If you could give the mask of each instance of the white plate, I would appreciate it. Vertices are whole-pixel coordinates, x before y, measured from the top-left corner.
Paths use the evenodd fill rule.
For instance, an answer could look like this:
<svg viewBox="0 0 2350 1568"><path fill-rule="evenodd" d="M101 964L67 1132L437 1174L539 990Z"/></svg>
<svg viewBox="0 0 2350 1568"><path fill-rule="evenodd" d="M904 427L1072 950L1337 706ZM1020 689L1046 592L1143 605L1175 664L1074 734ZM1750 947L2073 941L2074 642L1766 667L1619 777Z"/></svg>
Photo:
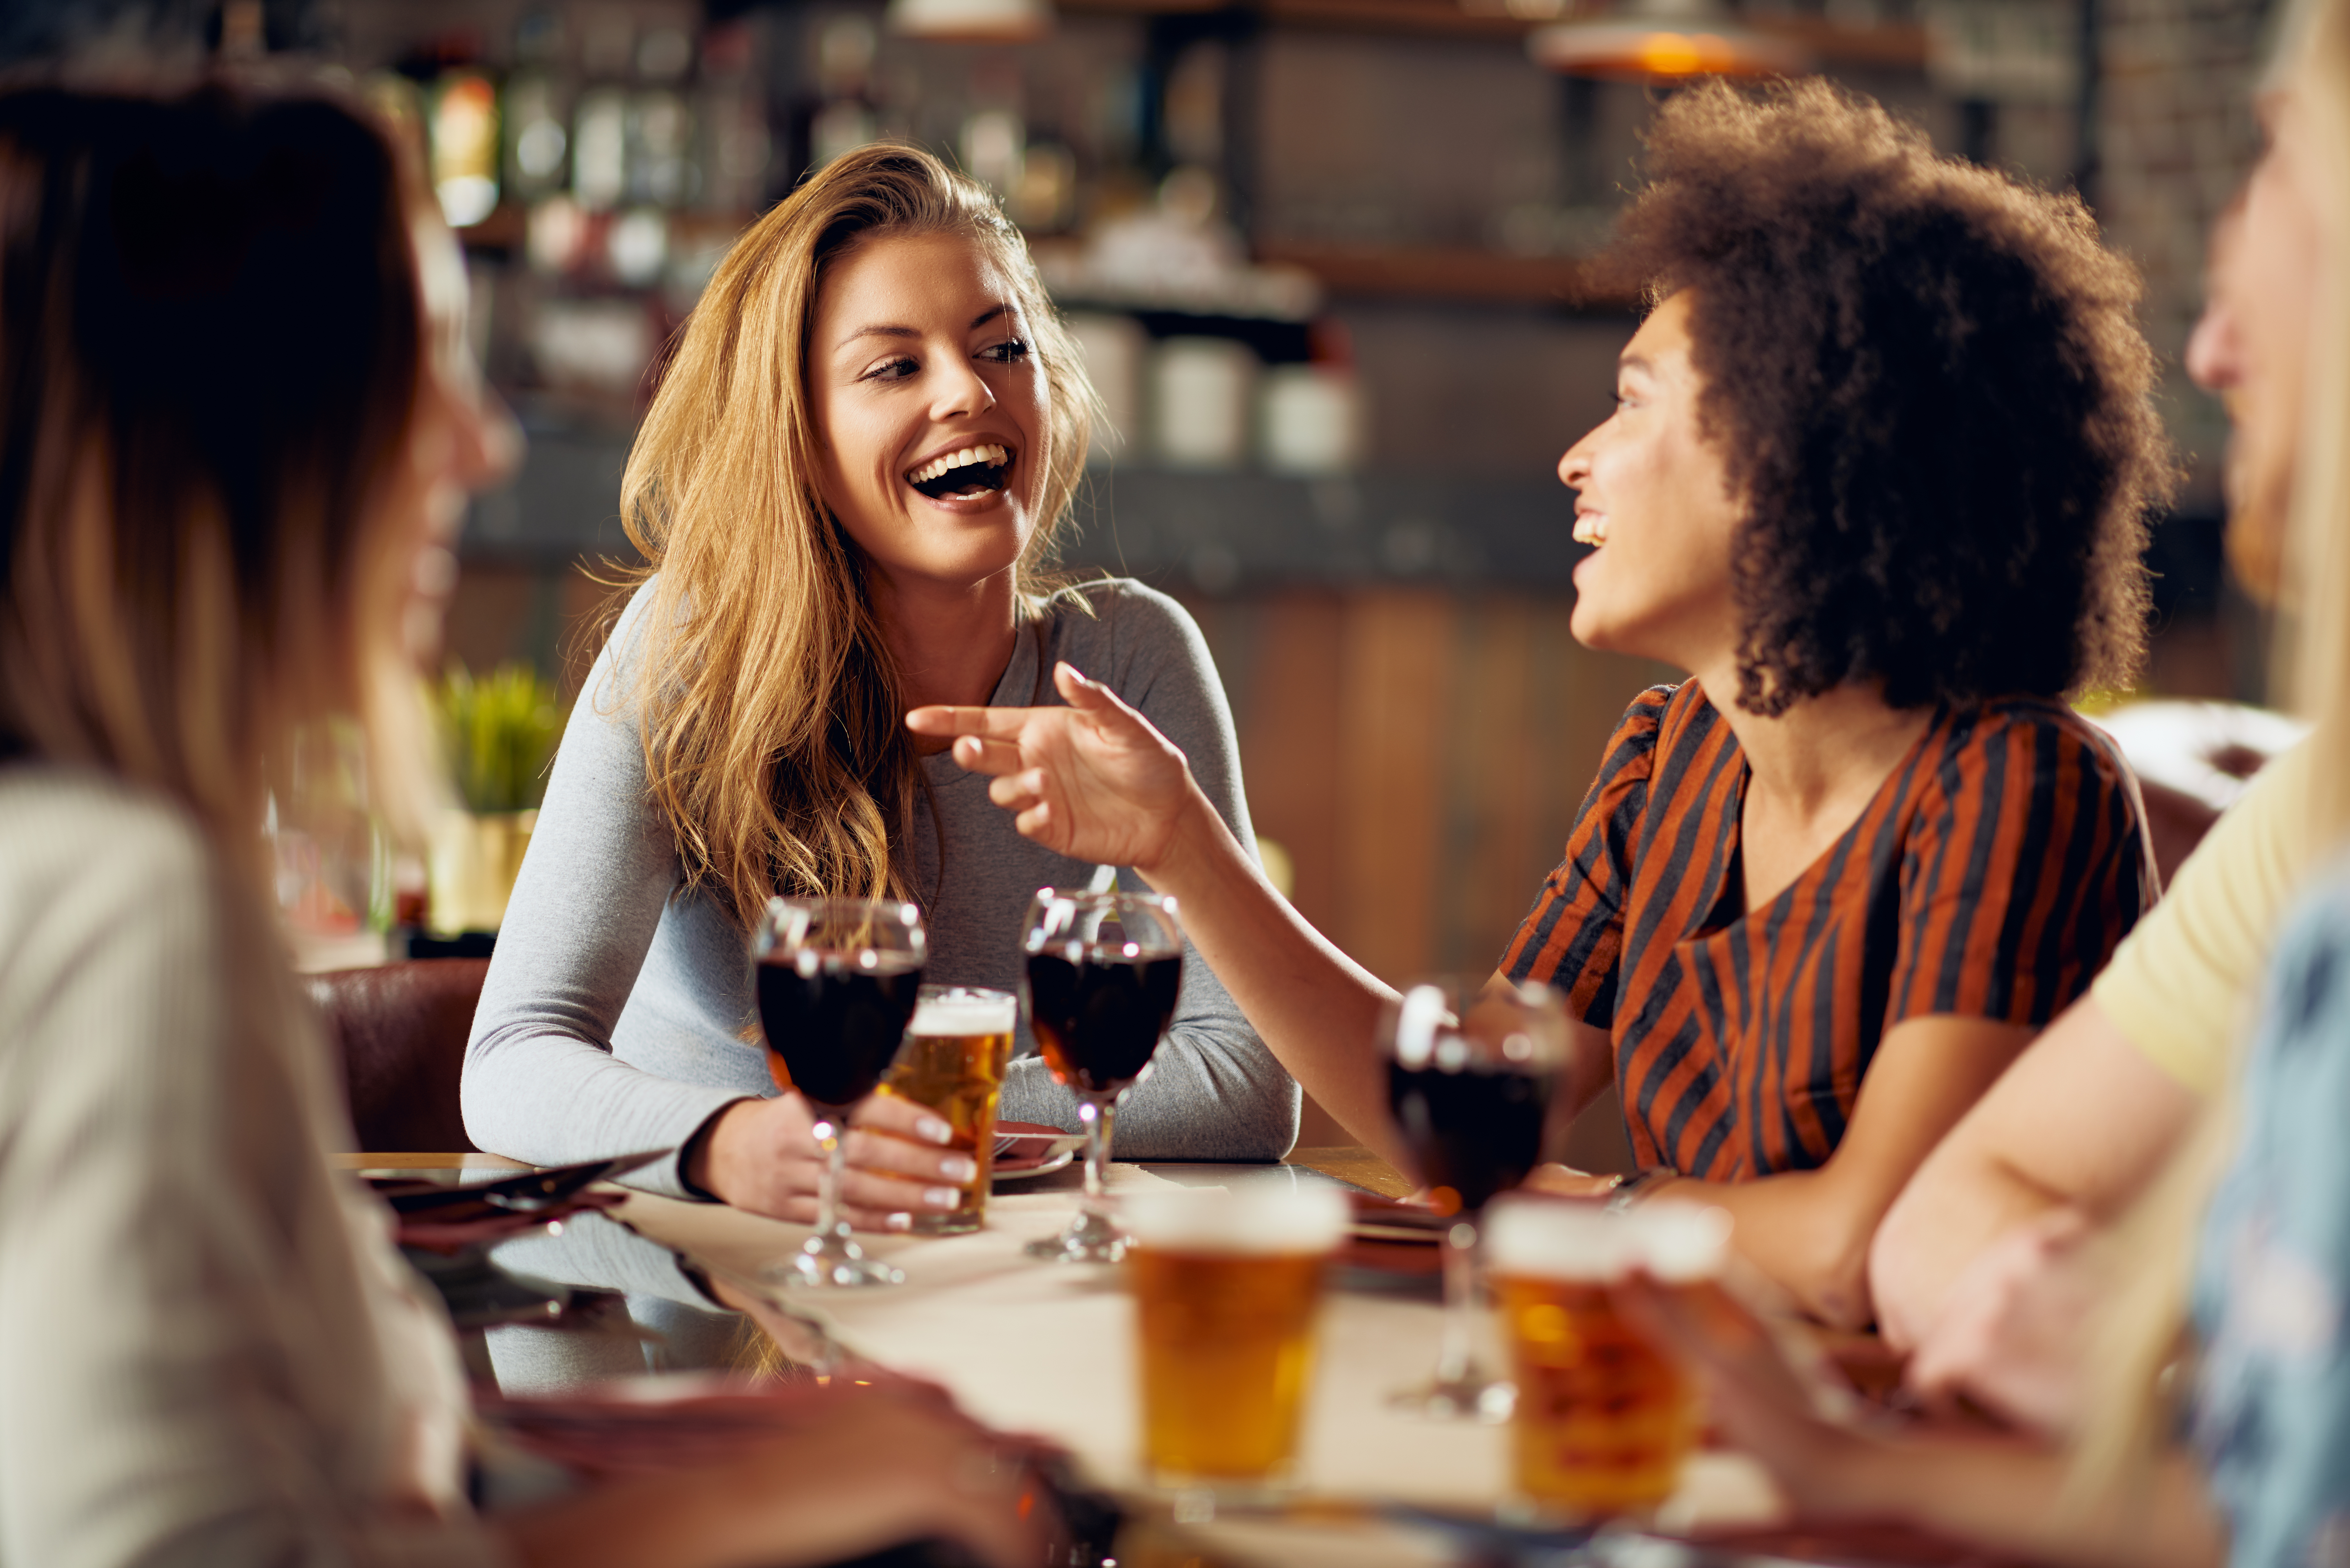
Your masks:
<svg viewBox="0 0 2350 1568"><path fill-rule="evenodd" d="M1000 1159L1009 1156L1035 1154L1045 1156L1071 1149L1083 1149L1087 1135L1055 1130L1040 1130L1032 1132L999 1133L996 1138L996 1158Z"/></svg>
<svg viewBox="0 0 2350 1568"><path fill-rule="evenodd" d="M1077 1150L1073 1147L1058 1148L1041 1164L1014 1171L995 1170L992 1183L996 1186L1024 1181L1056 1172L1068 1167L1076 1158Z"/></svg>

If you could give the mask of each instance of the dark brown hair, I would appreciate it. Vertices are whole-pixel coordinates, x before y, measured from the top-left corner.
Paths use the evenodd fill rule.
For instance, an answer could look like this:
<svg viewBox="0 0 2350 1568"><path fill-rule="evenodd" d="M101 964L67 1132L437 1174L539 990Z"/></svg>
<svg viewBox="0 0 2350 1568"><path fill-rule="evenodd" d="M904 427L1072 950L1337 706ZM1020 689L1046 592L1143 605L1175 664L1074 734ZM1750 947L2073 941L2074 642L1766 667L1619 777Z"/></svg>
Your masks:
<svg viewBox="0 0 2350 1568"><path fill-rule="evenodd" d="M2156 361L2136 324L2136 271L2100 245L2095 223L2078 200L1934 154L1925 135L1869 100L1813 78L1745 94L1719 82L1685 89L1661 107L1647 141L1647 187L1625 213L1606 266L1652 300L1688 288L1705 433L1725 455L1731 485L1748 509L1731 563L1741 616L1739 704L1766 714L1845 682L1877 680L1896 708L2024 693L2049 696L2128 680L2142 656L2147 609L2145 514L2169 495L2175 467L2152 400Z"/></svg>
<svg viewBox="0 0 2350 1568"><path fill-rule="evenodd" d="M362 112L317 89L207 81L99 90L36 83L0 92L0 728L33 753L99 766L175 795L223 835L250 838L259 807L258 766L293 721L327 709L359 710L384 632L375 580L406 560L370 527L372 491L402 449L425 351L404 173L393 146Z"/></svg>

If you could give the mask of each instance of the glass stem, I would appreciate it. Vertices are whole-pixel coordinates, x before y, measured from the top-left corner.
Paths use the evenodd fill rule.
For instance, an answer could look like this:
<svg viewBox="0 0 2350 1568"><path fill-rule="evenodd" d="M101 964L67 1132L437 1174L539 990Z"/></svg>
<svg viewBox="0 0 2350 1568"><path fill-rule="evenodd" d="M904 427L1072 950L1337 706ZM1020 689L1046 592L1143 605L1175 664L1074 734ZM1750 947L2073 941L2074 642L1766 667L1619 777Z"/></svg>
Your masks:
<svg viewBox="0 0 2350 1568"><path fill-rule="evenodd" d="M818 1106L818 1118L812 1129L824 1153L824 1166L820 1176L816 1223L817 1232L827 1245L847 1236L848 1228L838 1218L838 1199L845 1175L845 1138L843 1135L844 1116L829 1109Z"/></svg>
<svg viewBox="0 0 2350 1568"><path fill-rule="evenodd" d="M1436 1376L1439 1385L1461 1382L1470 1378L1473 1366L1477 1304L1475 1295L1474 1262L1478 1233L1474 1220L1463 1216L1446 1231L1442 1257L1445 1303L1440 1352Z"/></svg>
<svg viewBox="0 0 2350 1568"><path fill-rule="evenodd" d="M1086 1206L1097 1211L1106 1208L1107 1193L1105 1171L1109 1151L1116 1108L1114 1100L1087 1096L1080 1098L1079 1116L1087 1136L1084 1186Z"/></svg>

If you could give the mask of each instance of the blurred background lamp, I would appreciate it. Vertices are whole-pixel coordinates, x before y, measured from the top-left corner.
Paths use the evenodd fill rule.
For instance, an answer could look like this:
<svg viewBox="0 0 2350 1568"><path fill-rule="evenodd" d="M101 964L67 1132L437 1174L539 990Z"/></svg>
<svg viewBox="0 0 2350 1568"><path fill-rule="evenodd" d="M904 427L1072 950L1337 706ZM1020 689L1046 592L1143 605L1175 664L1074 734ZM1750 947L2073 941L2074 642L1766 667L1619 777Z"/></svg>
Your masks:
<svg viewBox="0 0 2350 1568"><path fill-rule="evenodd" d="M626 286L641 288L660 279L669 253L669 228L663 213L655 208L640 207L627 212L612 223L608 239L608 256L615 277Z"/></svg>
<svg viewBox="0 0 2350 1568"><path fill-rule="evenodd" d="M1048 0L890 0L884 19L889 31L903 36L944 40L995 42L1017 42L1036 39L1050 30L1054 16Z"/></svg>
<svg viewBox="0 0 2350 1568"><path fill-rule="evenodd" d="M1611 14L1541 26L1528 36L1527 53L1537 65L1566 74L1629 81L1667 82L1700 76L1754 77L1798 74L1814 68L1809 53L1794 42L1747 30L1716 0L1632 0Z"/></svg>
<svg viewBox="0 0 2350 1568"><path fill-rule="evenodd" d="M446 74L435 88L430 117L429 132L434 190L447 223L461 229L483 221L496 204L499 137L498 105L494 88L486 78L468 70Z"/></svg>

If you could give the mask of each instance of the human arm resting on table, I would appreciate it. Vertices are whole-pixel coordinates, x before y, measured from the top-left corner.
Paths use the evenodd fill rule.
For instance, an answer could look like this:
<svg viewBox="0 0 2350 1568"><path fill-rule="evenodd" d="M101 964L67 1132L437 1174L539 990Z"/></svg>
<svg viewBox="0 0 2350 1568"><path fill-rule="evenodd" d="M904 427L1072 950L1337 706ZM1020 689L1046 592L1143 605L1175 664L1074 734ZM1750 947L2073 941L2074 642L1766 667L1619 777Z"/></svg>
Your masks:
<svg viewBox="0 0 2350 1568"><path fill-rule="evenodd" d="M712 1195L760 1211L809 1219L818 1163L805 1101L752 1094L757 1085L726 1085L724 1063L696 1083L648 1072L614 1055L613 1035L641 980L665 912L683 916L672 900L681 877L671 833L648 804L638 712L615 650L632 646L633 605L580 692L557 753L544 804L499 934L469 1044L461 1090L468 1133L481 1147L543 1165L667 1146L681 1152L627 1179L669 1197ZM879 1224L888 1214L948 1209L930 1189L957 1181L962 1156L905 1137L850 1138L851 1172L843 1192L853 1223ZM730 928L703 929L701 947L671 942L672 967L660 977L671 999L691 991L744 991L748 961L743 936ZM677 1022L681 1060L737 1049L735 1042L696 1040L687 1021ZM911 1107L873 1103L863 1116L915 1135Z"/></svg>
<svg viewBox="0 0 2350 1568"><path fill-rule="evenodd" d="M1936 1016L1909 1019L1887 1033L1869 1069L1844 1137L1824 1166L1732 1184L1675 1179L1642 1189L1643 1202L1660 1196L1718 1206L1733 1216L1732 1241L1741 1254L1789 1292L1804 1312L1835 1327L1865 1328L1872 1317L1866 1274L1870 1241L1879 1221L1927 1152L2032 1038L2030 1029L1978 1019ZM1608 1181L1544 1174L1535 1184L1555 1191L1605 1193Z"/></svg>
<svg viewBox="0 0 2350 1568"><path fill-rule="evenodd" d="M1693 1362L1706 1377L1711 1417L1731 1442L1767 1468L1802 1521L1896 1521L2016 1559L2074 1568L2219 1568L2228 1558L2224 1531L2200 1471L2186 1455L2174 1449L2150 1457L2144 1475L2095 1497L2068 1496L2072 1460L2066 1453L2017 1439L1953 1433L1876 1435L1821 1420L1767 1329L1727 1293L1712 1287L1666 1289L1635 1283L1618 1297L1629 1314Z"/></svg>
<svg viewBox="0 0 2350 1568"><path fill-rule="evenodd" d="M1388 1117L1385 1084L1370 1047L1381 1007L1394 994L1305 922L1274 889L1191 774L1183 753L1109 690L1063 663L1053 678L1067 707L1028 709L926 708L908 715L917 733L957 736L953 756L964 767L993 775L989 793L997 805L1014 812L1021 834L1070 857L1129 867L1178 900L1186 935L1289 1073L1356 1136L1393 1164L1405 1157Z"/></svg>
<svg viewBox="0 0 2350 1568"><path fill-rule="evenodd" d="M991 1568L1023 1568L1049 1560L1050 1510L1027 1507L1017 1475L1018 1457L926 1390L911 1386L792 1391L794 1422L772 1437L744 1436L740 1453L718 1464L612 1480L563 1501L500 1517L496 1523L528 1568L792 1568L860 1559L889 1547L926 1540L951 1542Z"/></svg>
<svg viewBox="0 0 2350 1568"><path fill-rule="evenodd" d="M1927 1339L1960 1277L2003 1233L2067 1206L2098 1220L2112 1218L2159 1168L2200 1106L2198 1096L2154 1064L2112 1024L2093 995L2073 1004L1981 1098L1925 1161L1886 1216L1869 1253L1869 1282L1880 1328L1894 1347L1912 1350Z"/></svg>
<svg viewBox="0 0 2350 1568"><path fill-rule="evenodd" d="M2305 743L2269 764L2180 867L2168 891L2122 944L2085 1000L2074 1002L1939 1148L1886 1218L1870 1269L1886 1334L1905 1348L1922 1343L1970 1262L2006 1231L2064 1205L2102 1220L2127 1204L2175 1146L2202 1101L2230 1073L2230 1045L2283 912L2314 861L2306 841L2311 758Z"/></svg>

